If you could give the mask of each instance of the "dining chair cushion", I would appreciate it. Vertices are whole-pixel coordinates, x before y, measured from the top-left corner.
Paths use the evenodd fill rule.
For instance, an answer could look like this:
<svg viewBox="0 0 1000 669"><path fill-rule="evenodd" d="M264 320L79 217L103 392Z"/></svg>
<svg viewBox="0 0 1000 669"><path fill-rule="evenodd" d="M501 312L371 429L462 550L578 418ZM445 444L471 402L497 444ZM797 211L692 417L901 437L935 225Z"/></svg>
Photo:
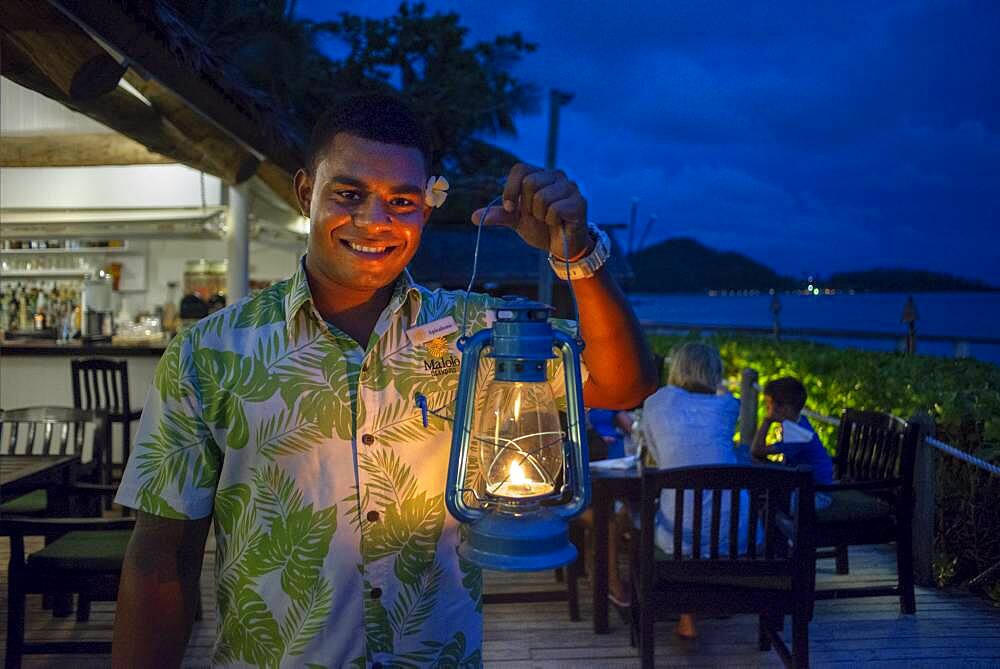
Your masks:
<svg viewBox="0 0 1000 669"><path fill-rule="evenodd" d="M828 493L832 499L832 503L824 508L816 510L816 520L818 525L826 524L855 523L886 518L891 515L892 509L891 505L879 498L856 490L839 490Z"/></svg>
<svg viewBox="0 0 1000 669"><path fill-rule="evenodd" d="M30 567L42 570L89 571L98 572L120 570L132 530L107 530L105 531L75 531L65 534L43 548L29 555L27 562Z"/></svg>
<svg viewBox="0 0 1000 669"><path fill-rule="evenodd" d="M0 505L0 514L19 515L40 515L46 513L48 506L48 499L47 492L43 489L39 489L28 493L10 500Z"/></svg>

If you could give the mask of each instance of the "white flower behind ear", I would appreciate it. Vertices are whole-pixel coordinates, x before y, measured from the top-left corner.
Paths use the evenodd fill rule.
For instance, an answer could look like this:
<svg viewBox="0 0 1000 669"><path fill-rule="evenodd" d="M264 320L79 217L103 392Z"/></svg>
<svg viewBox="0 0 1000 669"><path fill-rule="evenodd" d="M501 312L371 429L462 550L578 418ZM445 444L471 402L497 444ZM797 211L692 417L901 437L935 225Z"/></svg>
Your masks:
<svg viewBox="0 0 1000 669"><path fill-rule="evenodd" d="M426 205L431 207L438 208L442 206L446 200L448 194L449 184L446 178L442 176L431 176L428 180L425 190L424 196Z"/></svg>

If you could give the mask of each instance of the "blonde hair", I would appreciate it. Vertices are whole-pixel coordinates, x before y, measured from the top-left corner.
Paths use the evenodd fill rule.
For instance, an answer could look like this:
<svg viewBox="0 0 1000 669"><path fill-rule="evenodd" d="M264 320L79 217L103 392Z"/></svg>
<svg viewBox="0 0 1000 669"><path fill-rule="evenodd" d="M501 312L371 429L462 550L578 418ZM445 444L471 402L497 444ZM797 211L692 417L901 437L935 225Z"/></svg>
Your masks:
<svg viewBox="0 0 1000 669"><path fill-rule="evenodd" d="M716 348L699 342L687 342L672 352L668 384L679 387L690 392L703 393L714 393L722 380L723 368L720 354Z"/></svg>

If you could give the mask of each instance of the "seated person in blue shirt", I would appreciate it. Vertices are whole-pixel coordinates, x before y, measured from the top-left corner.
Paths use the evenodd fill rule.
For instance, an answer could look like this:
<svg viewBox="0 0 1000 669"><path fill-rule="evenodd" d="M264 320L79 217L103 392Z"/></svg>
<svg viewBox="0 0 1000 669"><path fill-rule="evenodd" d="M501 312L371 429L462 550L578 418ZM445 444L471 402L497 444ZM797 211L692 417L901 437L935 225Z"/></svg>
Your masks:
<svg viewBox="0 0 1000 669"><path fill-rule="evenodd" d="M802 413L808 395L802 383L794 377L783 377L769 382L765 385L763 392L765 398L767 414L756 434L750 451L754 458L763 459L768 455L783 454L785 465L794 466L811 466L814 480L817 484L832 484L832 462L809 420ZM779 439L768 445L768 435L775 423L780 424ZM824 495L817 495L817 507L829 506L829 498Z"/></svg>

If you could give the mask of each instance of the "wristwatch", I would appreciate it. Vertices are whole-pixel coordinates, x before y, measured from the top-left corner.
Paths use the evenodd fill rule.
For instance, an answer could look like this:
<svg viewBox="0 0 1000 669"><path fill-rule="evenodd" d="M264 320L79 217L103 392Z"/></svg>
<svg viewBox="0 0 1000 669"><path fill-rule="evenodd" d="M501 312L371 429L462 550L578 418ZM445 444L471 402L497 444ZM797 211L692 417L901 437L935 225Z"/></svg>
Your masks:
<svg viewBox="0 0 1000 669"><path fill-rule="evenodd" d="M607 234L592 222L588 222L587 227L590 234L596 242L592 251L584 257L569 263L554 256L550 253L548 257L549 263L557 277L563 280L576 280L591 277L606 263L610 256L611 245Z"/></svg>

